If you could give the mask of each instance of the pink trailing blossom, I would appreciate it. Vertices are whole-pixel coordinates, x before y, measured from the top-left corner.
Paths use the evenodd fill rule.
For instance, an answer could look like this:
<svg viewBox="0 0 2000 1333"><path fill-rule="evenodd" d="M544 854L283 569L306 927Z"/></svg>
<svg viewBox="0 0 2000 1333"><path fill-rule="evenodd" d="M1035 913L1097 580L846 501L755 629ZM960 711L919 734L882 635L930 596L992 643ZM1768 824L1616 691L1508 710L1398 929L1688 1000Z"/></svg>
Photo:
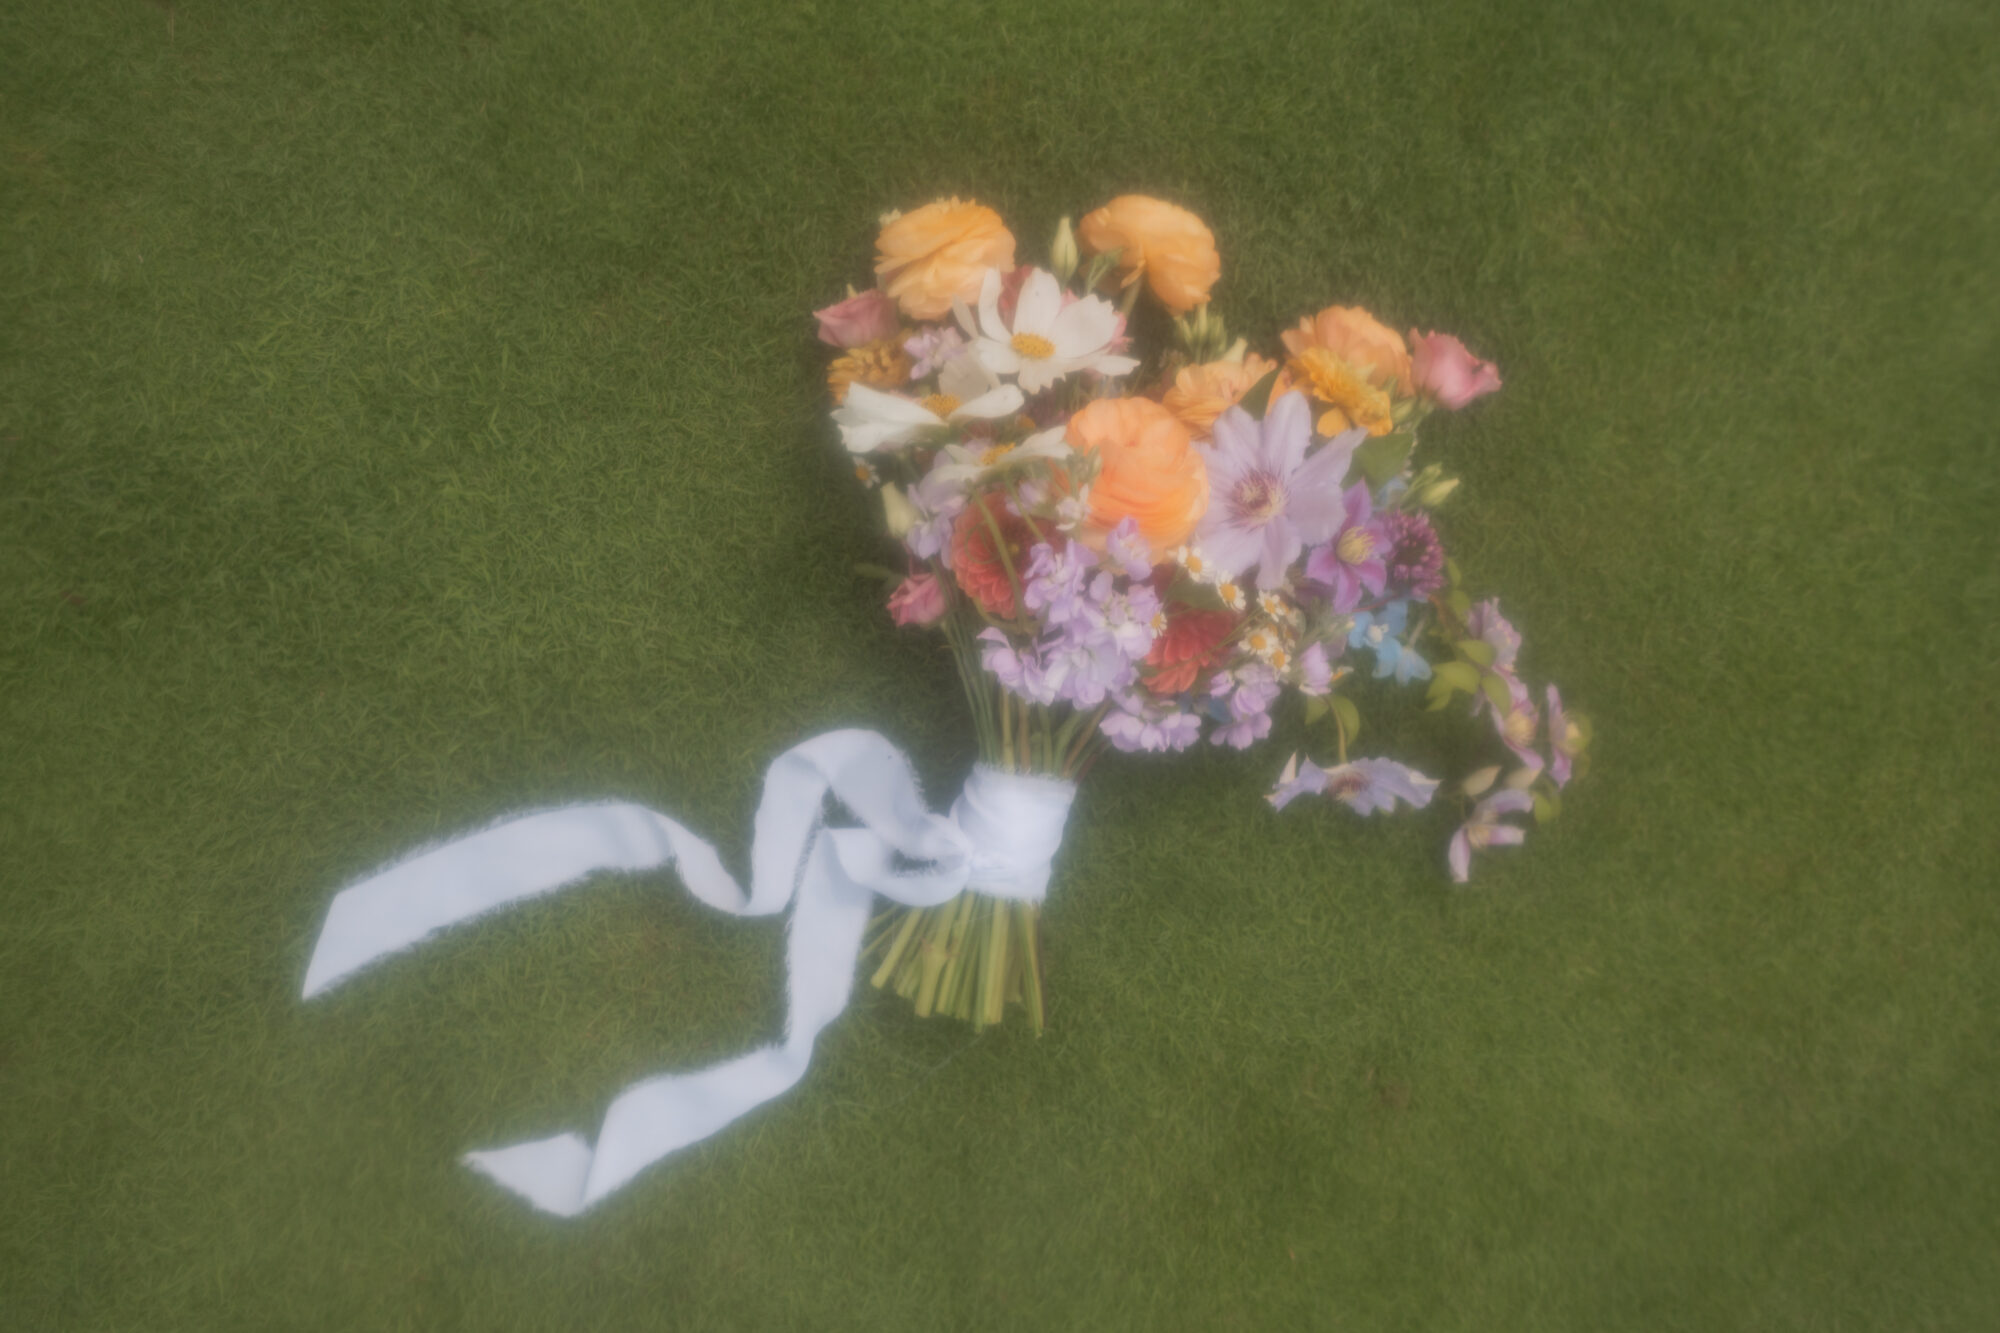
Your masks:
<svg viewBox="0 0 2000 1333"><path fill-rule="evenodd" d="M932 624L941 618L946 608L945 593L933 574L923 573L909 576L893 591L889 599L888 607L893 620L899 626Z"/></svg>
<svg viewBox="0 0 2000 1333"><path fill-rule="evenodd" d="M896 333L899 327L896 305L885 293L871 288L813 313L819 323L818 336L821 341L837 347L849 348L885 339Z"/></svg>
<svg viewBox="0 0 2000 1333"><path fill-rule="evenodd" d="M1420 337L1413 328L1409 336L1414 349L1411 366L1413 379L1419 391L1432 397L1447 409L1458 410L1480 397L1503 387L1495 364L1476 358L1456 336L1434 332Z"/></svg>

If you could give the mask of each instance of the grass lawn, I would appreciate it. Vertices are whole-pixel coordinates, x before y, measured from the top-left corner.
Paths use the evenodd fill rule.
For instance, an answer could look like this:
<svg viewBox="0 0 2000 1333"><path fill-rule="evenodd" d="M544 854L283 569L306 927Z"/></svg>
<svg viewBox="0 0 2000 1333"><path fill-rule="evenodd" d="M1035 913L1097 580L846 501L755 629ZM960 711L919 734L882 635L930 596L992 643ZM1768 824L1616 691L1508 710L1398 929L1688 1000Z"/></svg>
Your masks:
<svg viewBox="0 0 2000 1333"><path fill-rule="evenodd" d="M0 13L0 1326L10 1330L893 1329L1989 1329L2000 1326L2000 841L1995 841L2000 465L2000 12L1988 3L1067 4L421 0L79 0ZM1051 1032L971 1034L864 991L798 1090L569 1224L542 1216L455 1164L458 1151L579 1126L636 1077L747 1049L780 1023L782 930L703 910L666 874L619 878L466 928L307 1007L297 999L309 947L336 888L421 841L565 797L626 796L678 813L740 860L764 763L792 741L839 724L881 728L947 793L969 762L971 732L942 650L891 625L854 563L884 556L831 436L808 312L865 274L877 212L955 191L999 206L1035 255L1058 218L1132 189L1183 201L1215 228L1231 326L1264 334L1336 300L1460 335L1503 368L1505 391L1426 432L1426 451L1466 479L1440 522L1476 590L1499 594L1527 639L1524 664L1597 720L1596 766L1557 824L1454 890L1442 867L1452 810L1364 823L1323 805L1273 815L1260 798L1288 746L1100 764L1083 792L1048 913ZM1371 750L1421 756L1438 735L1417 697L1370 706Z"/></svg>

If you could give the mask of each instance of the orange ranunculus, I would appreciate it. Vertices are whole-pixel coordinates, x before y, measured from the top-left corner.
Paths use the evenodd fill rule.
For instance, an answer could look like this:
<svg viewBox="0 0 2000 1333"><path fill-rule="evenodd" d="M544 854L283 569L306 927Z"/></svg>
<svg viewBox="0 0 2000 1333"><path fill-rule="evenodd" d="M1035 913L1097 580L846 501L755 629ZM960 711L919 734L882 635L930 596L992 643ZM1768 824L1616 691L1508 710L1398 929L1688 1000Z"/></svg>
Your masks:
<svg viewBox="0 0 2000 1333"><path fill-rule="evenodd" d="M1143 274L1155 296L1174 314L1182 314L1206 302L1221 270L1213 233L1193 213L1163 201L1139 195L1125 195L1086 215L1076 230L1084 246L1094 254L1120 249L1119 267L1129 284Z"/></svg>
<svg viewBox="0 0 2000 1333"><path fill-rule="evenodd" d="M986 268L1009 269L1014 266L1015 239L994 210L976 203L959 201L956 197L925 205L886 224L878 235L876 271L883 288L912 320L937 320L950 313L954 297L976 302Z"/></svg>
<svg viewBox="0 0 2000 1333"><path fill-rule="evenodd" d="M1272 362L1252 352L1239 361L1216 361L1182 368L1164 394L1163 405L1199 436L1207 436L1218 416L1241 399L1266 375L1278 367ZM1274 385L1271 399L1281 396L1281 391Z"/></svg>
<svg viewBox="0 0 2000 1333"><path fill-rule="evenodd" d="M1369 383L1379 388L1392 388L1395 394L1406 396L1412 392L1410 355L1403 337L1384 325L1361 307L1330 306L1311 318L1302 318L1298 328L1280 334L1288 351L1296 358L1310 347L1322 347L1364 375Z"/></svg>
<svg viewBox="0 0 2000 1333"><path fill-rule="evenodd" d="M1067 442L1079 452L1095 450L1100 468L1090 488L1089 515L1078 536L1088 544L1101 549L1105 534L1127 516L1132 517L1156 556L1187 539L1207 507L1209 492L1206 468L1186 426L1162 405L1150 399L1126 397L1093 400L1068 420Z"/></svg>
<svg viewBox="0 0 2000 1333"><path fill-rule="evenodd" d="M1364 373L1323 347L1307 346L1292 358L1288 368L1300 386L1327 407L1315 424L1320 435L1332 436L1356 426L1366 429L1376 437L1394 430L1393 403L1387 390L1374 386Z"/></svg>

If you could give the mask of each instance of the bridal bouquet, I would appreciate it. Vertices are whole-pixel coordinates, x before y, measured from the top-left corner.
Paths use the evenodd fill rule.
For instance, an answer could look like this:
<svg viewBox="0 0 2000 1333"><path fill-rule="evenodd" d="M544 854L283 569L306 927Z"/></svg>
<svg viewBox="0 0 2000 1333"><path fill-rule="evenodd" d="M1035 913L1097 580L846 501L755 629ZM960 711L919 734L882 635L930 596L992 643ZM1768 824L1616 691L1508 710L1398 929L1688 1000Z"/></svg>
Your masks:
<svg viewBox="0 0 2000 1333"><path fill-rule="evenodd" d="M1591 729L1550 684L1539 697L1516 671L1521 639L1493 600L1474 602L1430 515L1459 484L1436 463L1416 461L1417 428L1433 410L1456 410L1501 386L1497 371L1448 333L1401 336L1359 307L1328 306L1257 351L1229 334L1208 299L1221 267L1212 232L1184 208L1128 195L1057 229L1045 267L1016 263L1016 240L993 209L952 198L882 219L874 285L816 313L821 340L840 350L828 373L835 423L861 483L874 488L907 572L882 570L894 621L942 633L966 691L983 767L1074 783L1103 749L1166 752L1206 742L1243 749L1269 736L1280 700L1297 694L1305 722L1325 740L1321 758L1288 761L1269 798L1280 810L1302 795L1326 796L1362 815L1430 804L1441 782L1393 759L1351 753L1362 724L1350 683L1362 678L1426 684L1432 709L1465 699L1490 728L1500 762L1464 775L1452 788L1468 807L1446 856L1454 879L1466 881L1474 851L1523 841L1522 817L1554 818L1562 789L1583 766ZM1017 1001L1038 1032L1044 1017L1036 899L983 895L977 882L939 906L895 906L877 918L867 950L876 987L891 987L921 1014L943 1013L986 1027Z"/></svg>
<svg viewBox="0 0 2000 1333"><path fill-rule="evenodd" d="M1520 639L1492 600L1473 603L1429 516L1458 483L1433 463L1413 463L1417 427L1432 410L1457 409L1500 386L1496 371L1447 334L1403 338L1358 308L1328 307L1259 352L1229 337L1207 298L1221 270L1210 230L1188 212L1155 200L1126 196L1057 231L1047 268L1016 265L1014 239L991 209L947 199L883 222L874 287L819 312L821 338L841 349L829 372L839 432L901 549L906 572L882 571L896 622L937 629L951 648L969 701L982 759L945 815L931 811L901 750L871 730L839 729L804 739L771 761L756 814L747 887L727 870L715 846L670 814L630 800L594 800L522 813L421 849L362 878L333 897L304 972L309 999L449 928L616 873L672 868L695 899L737 917L789 915L783 1038L708 1067L645 1077L612 1099L594 1142L572 1130L464 1154L465 1163L548 1213L578 1216L660 1161L793 1087L808 1070L818 1035L845 1010L860 959L918 1011L992 1025L1017 1001L1037 1032L1045 1020L1037 919L1077 782L1103 750L1178 752L1204 741L1244 749L1271 734L1273 709L1295 693L1321 757L1287 762L1269 798L1277 808L1315 794L1364 814L1429 806L1441 782L1392 759L1351 754L1361 725L1354 680L1427 681L1432 708L1468 699L1503 758L1454 782L1467 810L1447 857L1462 882L1475 850L1521 842L1524 818L1549 819L1584 760L1590 727L1549 687L1539 700L1517 673ZM853 822L827 823L830 800Z"/></svg>

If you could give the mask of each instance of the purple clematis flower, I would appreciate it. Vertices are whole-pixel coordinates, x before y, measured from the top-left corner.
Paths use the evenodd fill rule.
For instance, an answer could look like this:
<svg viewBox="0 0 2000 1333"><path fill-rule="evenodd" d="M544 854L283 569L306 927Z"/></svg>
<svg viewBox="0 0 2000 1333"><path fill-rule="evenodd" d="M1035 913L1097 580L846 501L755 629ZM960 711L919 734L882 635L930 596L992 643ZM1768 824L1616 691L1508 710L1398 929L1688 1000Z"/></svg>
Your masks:
<svg viewBox="0 0 2000 1333"><path fill-rule="evenodd" d="M1362 758L1324 771L1308 760L1299 766L1296 775L1284 778L1268 798L1278 810L1300 795L1325 793L1346 804L1358 814L1366 815L1378 812L1393 812L1399 798L1414 808L1426 807L1439 784L1437 780L1390 759Z"/></svg>
<svg viewBox="0 0 2000 1333"><path fill-rule="evenodd" d="M1365 481L1348 488L1343 497L1341 518L1331 539L1307 555L1306 576L1332 590L1332 610L1342 614L1353 611L1363 601L1363 594L1380 597L1387 583L1387 569L1383 558L1390 542L1382 524L1374 518L1372 497Z"/></svg>
<svg viewBox="0 0 2000 1333"><path fill-rule="evenodd" d="M1215 419L1212 445L1200 446L1208 472L1211 500L1195 538L1221 578L1233 579L1254 564L1258 569L1257 586L1266 590L1281 586L1290 567L1307 544L1327 541L1338 529L1345 512L1340 488L1355 449L1367 436L1360 428L1336 436L1308 458L1312 434L1312 415L1303 395L1292 391L1275 400L1261 423L1237 406Z"/></svg>
<svg viewBox="0 0 2000 1333"><path fill-rule="evenodd" d="M1449 862L1454 882L1468 882L1472 851L1493 846L1520 845L1525 839L1526 829L1499 822L1501 815L1525 813L1532 809L1533 799L1526 790L1507 788L1487 797L1475 806L1469 818L1454 835L1449 847Z"/></svg>

